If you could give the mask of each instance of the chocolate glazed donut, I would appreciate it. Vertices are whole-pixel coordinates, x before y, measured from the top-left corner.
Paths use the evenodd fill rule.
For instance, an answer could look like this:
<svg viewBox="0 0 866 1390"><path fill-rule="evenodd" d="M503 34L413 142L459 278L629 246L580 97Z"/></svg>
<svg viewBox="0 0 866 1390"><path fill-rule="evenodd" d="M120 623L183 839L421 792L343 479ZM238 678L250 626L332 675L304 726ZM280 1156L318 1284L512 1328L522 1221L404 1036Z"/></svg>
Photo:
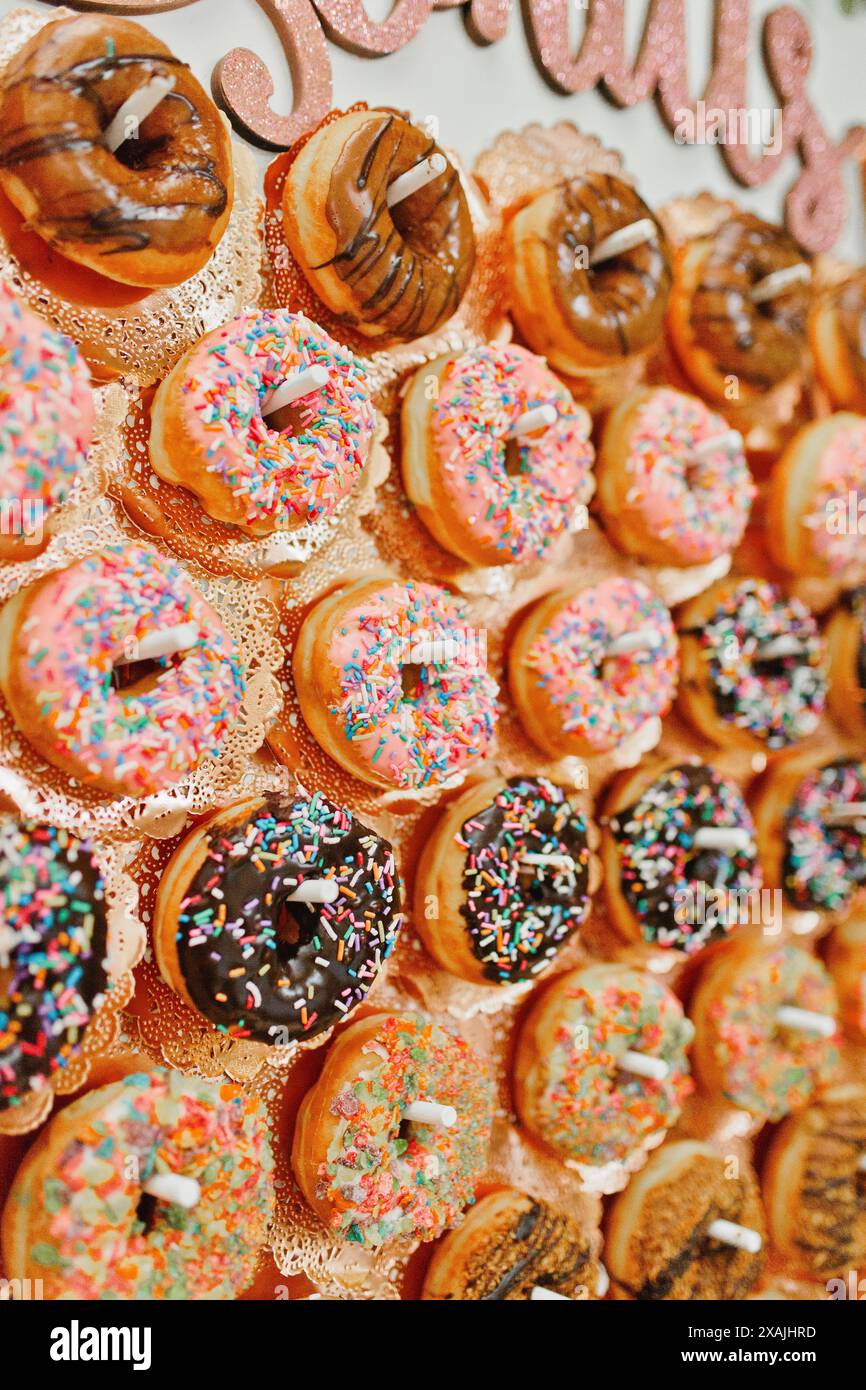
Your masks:
<svg viewBox="0 0 866 1390"><path fill-rule="evenodd" d="M634 249L622 252L594 266L584 266L581 252L588 254L611 233L653 215L632 186L608 174L590 173L559 187L546 241L552 290L563 317L576 338L594 352L615 358L631 356L651 346L660 337L671 283L671 264L666 236L656 222L656 236Z"/></svg>
<svg viewBox="0 0 866 1390"><path fill-rule="evenodd" d="M181 843L164 871L157 896L154 929L158 963L165 979L208 1019L229 1033L277 1045L315 1036L345 1017L366 995L393 945L400 922L400 899L392 848L384 839L318 794L288 800L274 795L235 804L202 823ZM334 901L288 901L299 885L311 879L336 883Z"/></svg>
<svg viewBox="0 0 866 1390"><path fill-rule="evenodd" d="M65 256L122 283L150 287L174 285L194 274L208 261L227 224L234 190L230 141L221 115L187 67L142 26L125 20L96 16L57 21L46 26L17 54L6 71L0 103L0 184L30 227ZM139 133L111 153L104 138L106 129L124 102L157 74L173 77L175 85L143 123Z"/></svg>
<svg viewBox="0 0 866 1390"><path fill-rule="evenodd" d="M799 284L763 303L755 304L749 294L756 283L777 271L802 262L802 256L794 240L781 228L767 223L751 215L744 214L725 222L714 235L692 298L690 318L695 344L709 354L721 376L735 376L757 390L767 390L799 369L802 363L810 294L809 285Z"/></svg>

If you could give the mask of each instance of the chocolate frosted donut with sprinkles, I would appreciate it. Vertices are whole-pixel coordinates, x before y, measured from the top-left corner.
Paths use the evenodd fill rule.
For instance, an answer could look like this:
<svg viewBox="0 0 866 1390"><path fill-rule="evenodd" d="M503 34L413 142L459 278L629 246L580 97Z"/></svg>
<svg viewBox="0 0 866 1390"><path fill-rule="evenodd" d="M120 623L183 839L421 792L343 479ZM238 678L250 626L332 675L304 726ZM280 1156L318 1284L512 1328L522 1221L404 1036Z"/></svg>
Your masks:
<svg viewBox="0 0 866 1390"><path fill-rule="evenodd" d="M107 921L103 874L94 848L63 829L20 821L9 814L0 816L0 1112L18 1106L32 1094L42 1091L79 1051L86 1028L106 987Z"/></svg>
<svg viewBox="0 0 866 1390"><path fill-rule="evenodd" d="M141 797L177 783L207 756L215 758L240 714L244 692L243 667L233 639L214 610L175 561L134 543L115 545L47 575L9 600L0 613L0 685L17 725L44 757L80 782L118 796Z"/></svg>
<svg viewBox="0 0 866 1390"><path fill-rule="evenodd" d="M399 888L392 847L345 809L318 794L289 797L274 794L233 804L209 817L183 839L165 869L158 890L154 920L154 939L159 967L166 981L205 1017L226 1033L278 1046L314 1038L341 1020L366 998L392 948L401 922Z"/></svg>
<svg viewBox="0 0 866 1390"><path fill-rule="evenodd" d="M698 763L649 765L622 775L611 788L602 821L602 853L607 901L614 925L629 940L690 954L725 936L740 920L762 886L755 827L738 787L708 766Z"/></svg>
<svg viewBox="0 0 866 1390"><path fill-rule="evenodd" d="M778 587L758 579L725 579L685 605L679 615L681 677L677 700L682 711L699 732L722 746L736 746L754 750L781 748L806 738L817 730L827 695L826 651L815 619L803 603L795 597L787 598Z"/></svg>
<svg viewBox="0 0 866 1390"><path fill-rule="evenodd" d="M585 921L601 874L595 851L599 833L566 787L542 778L515 776L505 782L491 778L461 794L447 809L425 844L416 874L414 922L429 952L445 969L477 985L504 985L535 981L554 961L560 948Z"/></svg>
<svg viewBox="0 0 866 1390"><path fill-rule="evenodd" d="M754 814L768 883L782 888L789 903L800 910L824 913L844 913L866 886L866 764L851 758L828 759L826 748L806 750L791 750L773 762L755 793Z"/></svg>
<svg viewBox="0 0 866 1390"><path fill-rule="evenodd" d="M464 604L443 588L413 581L403 582L384 577L360 580L320 600L304 618L293 653L293 672L301 712L314 737L330 756L363 782L390 789L419 789L461 777L487 754L497 724L497 683L488 672L485 632L469 627Z"/></svg>
<svg viewBox="0 0 866 1390"><path fill-rule="evenodd" d="M355 485L367 461L377 423L366 369L354 355L303 315L278 310L243 315L207 335L183 356L155 394L151 414L150 457L157 474L194 492L209 515L256 535L293 530L330 516Z"/></svg>

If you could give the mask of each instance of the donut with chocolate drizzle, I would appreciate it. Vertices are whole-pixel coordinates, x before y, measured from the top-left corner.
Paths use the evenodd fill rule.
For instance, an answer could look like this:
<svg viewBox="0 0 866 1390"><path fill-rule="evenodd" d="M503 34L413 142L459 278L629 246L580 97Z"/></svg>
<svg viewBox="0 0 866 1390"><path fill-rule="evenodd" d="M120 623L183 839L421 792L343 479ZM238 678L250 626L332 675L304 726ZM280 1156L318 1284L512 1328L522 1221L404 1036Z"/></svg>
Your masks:
<svg viewBox="0 0 866 1390"><path fill-rule="evenodd" d="M443 155L433 139L395 110L353 112L320 127L298 154L287 176L283 199L283 218L287 243L315 292L334 314L366 336L408 341L433 332L456 313L468 285L474 264L475 240L468 204L457 171L449 160L443 173L390 208L386 199L390 184L433 154Z"/></svg>
<svg viewBox="0 0 866 1390"><path fill-rule="evenodd" d="M145 287L173 286L191 277L207 263L224 233L231 211L234 182L230 140L224 120L189 68L143 27L128 20L102 15L63 19L46 25L22 48L6 69L0 101L0 185L30 228L66 258L121 283ZM172 77L174 86L135 132L113 152L105 139L113 119L129 97L158 76Z"/></svg>

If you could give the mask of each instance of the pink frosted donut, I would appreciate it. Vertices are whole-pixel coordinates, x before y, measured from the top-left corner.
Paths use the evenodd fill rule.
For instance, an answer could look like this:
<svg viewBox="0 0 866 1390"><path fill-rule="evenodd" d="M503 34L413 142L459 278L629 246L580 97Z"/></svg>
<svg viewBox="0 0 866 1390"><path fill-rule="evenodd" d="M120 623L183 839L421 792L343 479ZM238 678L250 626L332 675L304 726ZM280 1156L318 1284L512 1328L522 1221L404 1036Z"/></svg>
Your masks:
<svg viewBox="0 0 866 1390"><path fill-rule="evenodd" d="M767 543L774 561L791 574L833 579L850 587L866 580L866 439L866 419L848 412L840 412L806 426L794 437L773 469L767 495Z"/></svg>
<svg viewBox="0 0 866 1390"><path fill-rule="evenodd" d="M678 653L676 634L668 609L643 583L615 577L592 587L559 591L541 602L522 623L511 646L509 671L512 694L528 734L553 757L599 753L612 748L653 717L664 715L671 705L677 681ZM637 636L640 646L626 650Z"/></svg>
<svg viewBox="0 0 866 1390"><path fill-rule="evenodd" d="M736 548L743 536L756 490L739 437L722 417L694 396L667 388L643 388L628 395L609 415L598 460L598 502L611 540L625 551L650 562L680 566L706 563Z"/></svg>
<svg viewBox="0 0 866 1390"><path fill-rule="evenodd" d="M114 546L49 575L15 595L0 612L0 685L16 723L41 754L77 780L117 795L143 796L177 782L207 756L214 756L239 717L244 688L240 658L221 620L174 561L134 544Z"/></svg>
<svg viewBox="0 0 866 1390"><path fill-rule="evenodd" d="M580 521L580 508L590 500L594 486L591 472L594 454L590 441L591 419L539 357L518 346L491 344L439 359L418 370L403 403L402 464L406 490L428 529L446 549L473 564L507 564L541 556L552 540ZM518 420L543 406L554 412L554 418L514 437L510 434Z"/></svg>
<svg viewBox="0 0 866 1390"><path fill-rule="evenodd" d="M0 560L13 560L35 555L48 542L43 529L47 513L63 503L77 474L84 466L92 440L94 415L89 373L74 344L18 303L5 287L0 290L0 516Z"/></svg>
<svg viewBox="0 0 866 1390"><path fill-rule="evenodd" d="M303 621L294 652L293 671L302 715L319 743L336 761L367 783L390 788L419 788L443 782L482 760L491 742L497 721L497 682L487 673L484 634L468 627L463 606L444 589L426 584L378 578L361 580L319 601Z"/></svg>
<svg viewBox="0 0 866 1390"><path fill-rule="evenodd" d="M280 310L243 315L208 335L180 359L153 399L150 449L153 466L159 475L195 492L209 515L258 535L296 528L331 515L356 482L368 458L376 423L367 371L356 357L304 316ZM308 368L327 372L327 381L322 386L307 378L309 389L286 409L269 414L270 394Z"/></svg>

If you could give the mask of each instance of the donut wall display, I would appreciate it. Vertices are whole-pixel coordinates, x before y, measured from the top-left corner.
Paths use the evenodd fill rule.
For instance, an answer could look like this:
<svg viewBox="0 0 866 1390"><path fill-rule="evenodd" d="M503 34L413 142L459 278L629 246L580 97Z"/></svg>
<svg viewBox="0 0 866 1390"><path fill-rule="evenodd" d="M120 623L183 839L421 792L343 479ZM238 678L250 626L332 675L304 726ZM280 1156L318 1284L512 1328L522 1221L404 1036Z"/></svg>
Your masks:
<svg viewBox="0 0 866 1390"><path fill-rule="evenodd" d="M267 71L223 17L226 54L211 77L147 27L162 4L0 10L0 1276L49 1300L828 1300L866 1260L866 274L840 253L839 163L866 157L859 126L817 154L820 120L803 95L803 20L768 19L767 55L810 182L809 212L795 189L772 220L737 199L691 188L657 201L652 176L569 118L498 131L477 150L455 148L418 113L332 91L327 45L311 6L269 6L291 54L296 111L276 116ZM593 46L622 39L620 5L590 6L581 58L565 61L555 8L527 7L542 67L573 95L603 78L623 107L648 97ZM406 14L388 21L333 19L337 38L371 55L408 44ZM730 34L744 7L722 14L711 92L736 96ZM664 32L682 56L676 5L657 4L643 46L645 78ZM496 47L509 5L473 4L474 33ZM749 183L745 151L724 148L731 171Z"/></svg>

